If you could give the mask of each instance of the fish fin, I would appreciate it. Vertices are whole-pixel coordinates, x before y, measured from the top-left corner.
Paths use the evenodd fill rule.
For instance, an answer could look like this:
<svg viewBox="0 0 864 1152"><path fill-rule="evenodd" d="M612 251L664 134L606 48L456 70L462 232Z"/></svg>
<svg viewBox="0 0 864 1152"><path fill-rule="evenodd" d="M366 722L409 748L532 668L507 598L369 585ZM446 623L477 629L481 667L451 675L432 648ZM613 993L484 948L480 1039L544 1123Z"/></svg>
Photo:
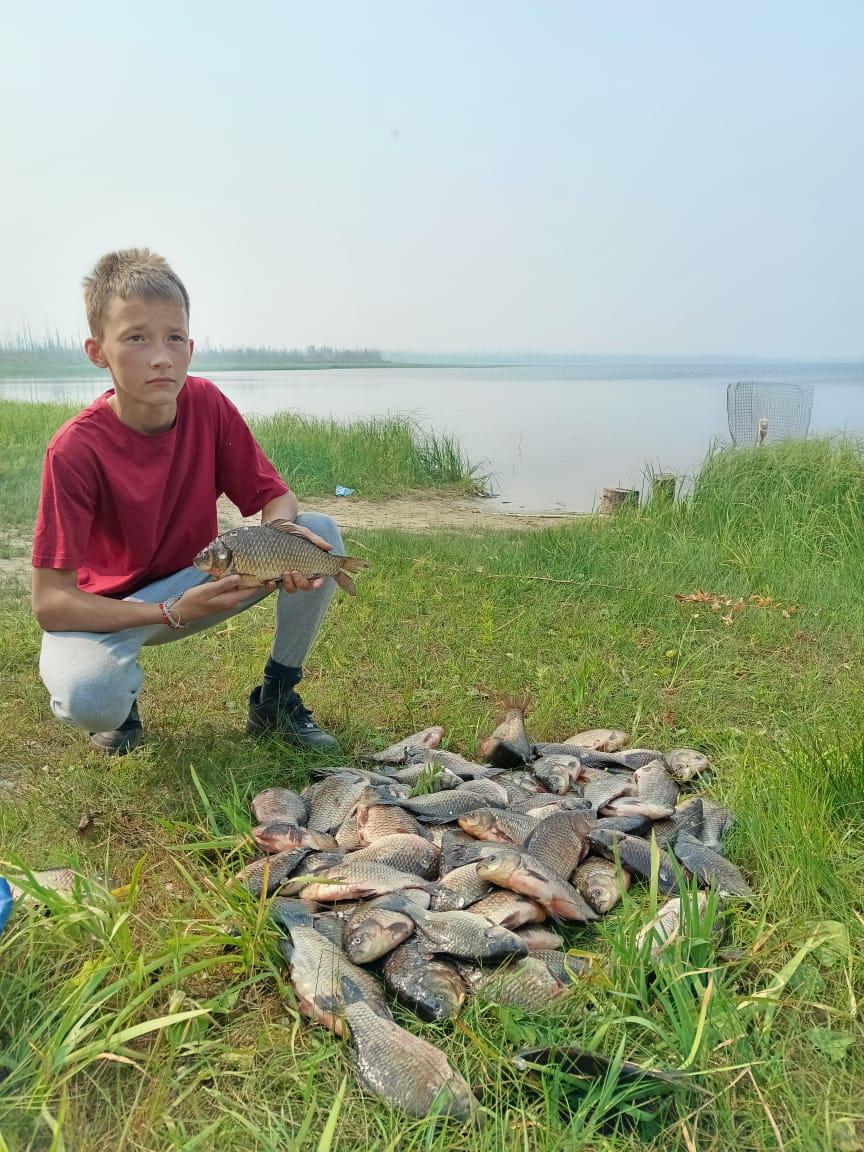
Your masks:
<svg viewBox="0 0 864 1152"><path fill-rule="evenodd" d="M258 588L264 583L261 579L251 574L239 572L237 574L240 578L238 587L243 588Z"/></svg>
<svg viewBox="0 0 864 1152"><path fill-rule="evenodd" d="M346 592L352 595L356 595L356 587L350 577L345 572L339 571L333 574L333 578L340 587Z"/></svg>
<svg viewBox="0 0 864 1152"><path fill-rule="evenodd" d="M423 910L401 890L385 894L371 902L377 908L403 913L413 920L423 914Z"/></svg>
<svg viewBox="0 0 864 1152"><path fill-rule="evenodd" d="M342 974L340 979L343 1002L345 1006L364 1002L363 994L361 989L349 976Z"/></svg>
<svg viewBox="0 0 864 1152"><path fill-rule="evenodd" d="M283 937L278 942L278 946L283 958L288 965L290 965L292 960L294 951L293 946L287 938Z"/></svg>
<svg viewBox="0 0 864 1152"><path fill-rule="evenodd" d="M290 931L292 927L312 926L312 917L308 909L296 906L300 901L282 897L274 897L269 910L271 918L280 926Z"/></svg>
<svg viewBox="0 0 864 1152"><path fill-rule="evenodd" d="M342 561L342 569L347 572L356 572L369 567L369 562L362 558L351 556L339 557Z"/></svg>
<svg viewBox="0 0 864 1152"><path fill-rule="evenodd" d="M397 797L387 790L387 785L384 784L378 787L371 787L371 790L374 794L373 806L399 806L403 797Z"/></svg>

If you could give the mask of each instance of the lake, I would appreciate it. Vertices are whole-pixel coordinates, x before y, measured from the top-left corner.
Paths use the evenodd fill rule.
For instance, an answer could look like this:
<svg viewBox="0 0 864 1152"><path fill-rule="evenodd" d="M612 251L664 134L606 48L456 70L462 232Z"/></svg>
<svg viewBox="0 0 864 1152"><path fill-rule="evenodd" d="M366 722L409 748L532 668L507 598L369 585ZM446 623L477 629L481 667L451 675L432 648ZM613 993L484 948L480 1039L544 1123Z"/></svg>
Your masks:
<svg viewBox="0 0 864 1152"><path fill-rule="evenodd" d="M811 432L864 432L864 364L699 360L589 360L576 363L481 367L371 367L351 369L207 373L245 414L269 414L282 410L347 419L399 412L414 416L426 427L458 436L470 459L494 475L495 501L504 511L592 510L603 487L645 488L646 471L665 471L692 478L713 443L730 443L726 385L739 379L813 385ZM0 380L0 397L33 400L71 399L83 406L106 387L102 377L82 379ZM770 414L768 439L779 430L783 415L782 404ZM343 476L333 481L352 487L352 476Z"/></svg>

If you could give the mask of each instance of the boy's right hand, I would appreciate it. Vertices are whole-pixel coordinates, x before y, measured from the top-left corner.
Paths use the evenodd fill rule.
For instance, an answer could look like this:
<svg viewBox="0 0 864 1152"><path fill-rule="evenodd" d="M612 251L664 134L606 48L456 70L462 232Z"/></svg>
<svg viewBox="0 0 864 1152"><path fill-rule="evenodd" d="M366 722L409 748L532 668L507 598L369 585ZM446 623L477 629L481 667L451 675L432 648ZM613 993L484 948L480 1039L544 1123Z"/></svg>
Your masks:
<svg viewBox="0 0 864 1152"><path fill-rule="evenodd" d="M241 604L255 596L257 589L248 587L239 588L240 576L235 573L216 580L209 580L185 591L173 605L172 612L177 613L183 625L206 617L235 609Z"/></svg>

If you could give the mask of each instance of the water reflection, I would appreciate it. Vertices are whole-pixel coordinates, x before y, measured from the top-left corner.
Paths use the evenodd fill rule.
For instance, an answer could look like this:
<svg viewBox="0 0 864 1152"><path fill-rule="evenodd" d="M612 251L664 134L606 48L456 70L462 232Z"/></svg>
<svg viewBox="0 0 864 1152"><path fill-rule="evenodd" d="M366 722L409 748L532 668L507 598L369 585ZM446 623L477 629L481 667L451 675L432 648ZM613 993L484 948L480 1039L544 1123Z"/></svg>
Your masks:
<svg viewBox="0 0 864 1152"><path fill-rule="evenodd" d="M688 475L697 470L712 441L729 442L725 386L736 379L785 380L815 385L811 431L864 431L864 365L719 362L593 361L577 364L482 368L429 367L251 372L217 372L209 374L245 414L294 410L313 415L349 419L397 412L411 414L427 426L458 436L470 458L495 473L496 501L509 510L591 510L602 486L642 487L646 468ZM67 399L83 406L105 388L103 377L79 380L65 378L0 382L0 397L39 400ZM350 486L352 477L338 478Z"/></svg>

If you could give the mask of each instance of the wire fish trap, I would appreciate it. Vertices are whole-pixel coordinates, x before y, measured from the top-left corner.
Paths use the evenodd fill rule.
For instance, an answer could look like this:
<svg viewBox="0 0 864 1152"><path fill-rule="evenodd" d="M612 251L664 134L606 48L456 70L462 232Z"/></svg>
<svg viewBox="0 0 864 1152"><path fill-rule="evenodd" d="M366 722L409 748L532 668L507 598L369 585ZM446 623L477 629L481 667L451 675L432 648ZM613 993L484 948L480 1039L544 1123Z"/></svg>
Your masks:
<svg viewBox="0 0 864 1152"><path fill-rule="evenodd" d="M810 424L813 400L813 385L739 381L727 386L727 412L730 435L735 446L742 447L757 446L765 442L806 437Z"/></svg>

